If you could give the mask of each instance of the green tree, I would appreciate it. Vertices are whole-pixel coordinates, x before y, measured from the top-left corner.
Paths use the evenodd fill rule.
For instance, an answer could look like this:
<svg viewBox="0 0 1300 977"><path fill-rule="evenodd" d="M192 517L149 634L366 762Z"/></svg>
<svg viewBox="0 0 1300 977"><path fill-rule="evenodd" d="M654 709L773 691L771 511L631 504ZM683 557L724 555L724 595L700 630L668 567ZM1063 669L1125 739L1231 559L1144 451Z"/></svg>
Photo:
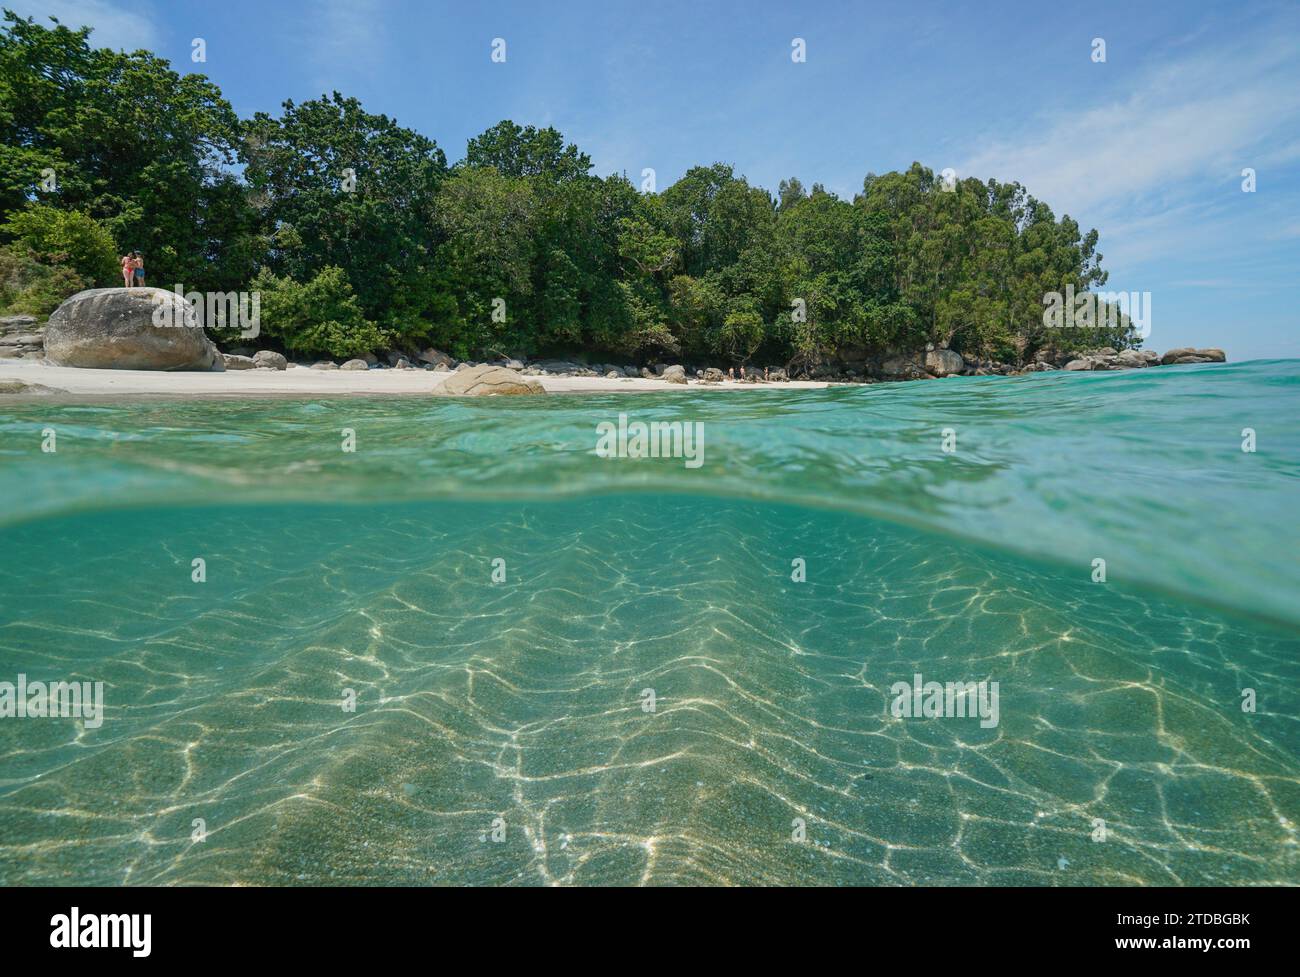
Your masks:
<svg viewBox="0 0 1300 977"><path fill-rule="evenodd" d="M33 200L64 210L81 212L103 223L123 249L143 251L153 281L182 283L188 288L242 287L250 266L226 262L226 249L239 250L237 231L245 202L230 167L238 161L239 121L215 84L199 74L179 75L165 60L143 51L128 54L89 46L90 29L72 30L57 23L48 28L6 10L0 36L0 212L13 213Z"/></svg>
<svg viewBox="0 0 1300 977"><path fill-rule="evenodd" d="M277 275L264 268L252 283L253 290L260 294L260 321L262 332L292 353L330 356L343 358L356 357L384 348L392 338L364 316L346 275L341 268L330 266L323 269L305 284Z"/></svg>
<svg viewBox="0 0 1300 977"><path fill-rule="evenodd" d="M107 286L121 283L118 256L111 233L99 222L82 212L62 210L42 204L31 204L11 215L0 231L19 245L27 248L39 262L46 264L68 266L82 279L98 286Z"/></svg>
<svg viewBox="0 0 1300 977"><path fill-rule="evenodd" d="M401 342L418 343L433 334L433 323L452 312L445 279L435 263L436 194L447 170L445 156L434 142L384 116L365 112L357 100L335 94L299 104L287 100L278 119L259 112L245 127L246 176L251 200L260 211L267 244L265 262L275 273L306 282L328 267L343 268L365 315L391 331Z"/></svg>

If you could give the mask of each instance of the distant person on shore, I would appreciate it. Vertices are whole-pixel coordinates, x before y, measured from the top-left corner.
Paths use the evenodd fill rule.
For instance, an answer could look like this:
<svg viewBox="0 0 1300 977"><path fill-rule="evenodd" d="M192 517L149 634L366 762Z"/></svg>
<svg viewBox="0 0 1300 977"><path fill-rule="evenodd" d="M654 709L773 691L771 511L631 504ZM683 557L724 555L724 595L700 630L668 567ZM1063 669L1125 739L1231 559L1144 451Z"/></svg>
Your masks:
<svg viewBox="0 0 1300 977"><path fill-rule="evenodd" d="M120 264L124 281L124 287L128 288L132 287L135 271L134 258L133 253L129 252L121 258Z"/></svg>
<svg viewBox="0 0 1300 977"><path fill-rule="evenodd" d="M138 250L133 253L134 284L139 287L145 287L145 276L143 255Z"/></svg>

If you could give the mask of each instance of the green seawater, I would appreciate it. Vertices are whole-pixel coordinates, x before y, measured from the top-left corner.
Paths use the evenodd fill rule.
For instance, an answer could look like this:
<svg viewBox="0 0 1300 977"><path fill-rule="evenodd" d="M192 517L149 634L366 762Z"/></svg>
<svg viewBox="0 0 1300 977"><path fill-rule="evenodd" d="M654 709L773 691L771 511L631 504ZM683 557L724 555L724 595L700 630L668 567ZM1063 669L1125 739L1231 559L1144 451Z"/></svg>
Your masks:
<svg viewBox="0 0 1300 977"><path fill-rule="evenodd" d="M581 884L1186 885L1300 883L1300 361L1263 361L1106 374L1043 374L803 391L685 392L455 401L435 398L0 404L0 681L103 681L104 719L0 717L0 884ZM597 457L597 423L629 419L703 423L704 462ZM894 716L891 685L925 681L999 683L998 719ZM1256 431L1257 451L1242 451L1243 428Z"/></svg>

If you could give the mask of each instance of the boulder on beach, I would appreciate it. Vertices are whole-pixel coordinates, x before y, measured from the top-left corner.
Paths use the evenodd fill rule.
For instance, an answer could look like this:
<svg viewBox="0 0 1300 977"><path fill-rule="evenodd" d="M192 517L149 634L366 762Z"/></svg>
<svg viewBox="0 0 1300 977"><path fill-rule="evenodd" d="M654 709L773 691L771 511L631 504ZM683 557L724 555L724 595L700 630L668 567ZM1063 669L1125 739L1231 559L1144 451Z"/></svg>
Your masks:
<svg viewBox="0 0 1300 977"><path fill-rule="evenodd" d="M180 295L160 288L96 288L77 293L62 303L51 316L45 331L45 354L50 363L60 366L100 369L175 370L224 370L223 357L208 337L191 305Z"/></svg>
<svg viewBox="0 0 1300 977"><path fill-rule="evenodd" d="M961 373L965 364L961 355L949 349L943 348L926 351L925 360L925 367L931 374L940 377Z"/></svg>
<svg viewBox="0 0 1300 977"><path fill-rule="evenodd" d="M479 396L544 394L545 390L541 384L512 370L488 364L455 371L433 392L446 396Z"/></svg>
<svg viewBox="0 0 1300 977"><path fill-rule="evenodd" d="M244 370L255 369L257 365L253 358L248 356L235 354L223 354L223 361L226 370Z"/></svg>
<svg viewBox="0 0 1300 977"><path fill-rule="evenodd" d="M55 388L37 383L31 383L14 379L0 380L0 395L47 395L68 393L60 388Z"/></svg>
<svg viewBox="0 0 1300 977"><path fill-rule="evenodd" d="M432 347L431 346L418 354L418 359L435 367L443 365L450 369L456 361L449 355Z"/></svg>
<svg viewBox="0 0 1300 977"><path fill-rule="evenodd" d="M331 371L339 369L338 365L332 361L319 361L310 365L310 369L321 371Z"/></svg>
<svg viewBox="0 0 1300 977"><path fill-rule="evenodd" d="M368 370L369 366L364 359L351 359L342 364L340 369L346 371L359 371Z"/></svg>
<svg viewBox="0 0 1300 977"><path fill-rule="evenodd" d="M279 370L286 370L288 366L286 358L280 353L267 350L259 350L253 357L255 368Z"/></svg>
<svg viewBox="0 0 1300 977"><path fill-rule="evenodd" d="M664 368L663 372L660 378L666 382L676 384L686 384L685 368L680 365L671 365Z"/></svg>

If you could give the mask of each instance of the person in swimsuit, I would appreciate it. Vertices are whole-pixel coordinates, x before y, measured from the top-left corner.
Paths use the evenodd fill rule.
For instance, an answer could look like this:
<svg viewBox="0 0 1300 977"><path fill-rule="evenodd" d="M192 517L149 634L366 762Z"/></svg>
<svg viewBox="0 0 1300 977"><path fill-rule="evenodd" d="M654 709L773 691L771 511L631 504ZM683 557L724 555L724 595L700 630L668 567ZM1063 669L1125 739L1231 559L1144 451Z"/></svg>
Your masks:
<svg viewBox="0 0 1300 977"><path fill-rule="evenodd" d="M124 287L131 288L134 276L134 259L132 253L128 253L122 257L120 263L124 281Z"/></svg>
<svg viewBox="0 0 1300 977"><path fill-rule="evenodd" d="M145 284L145 277L143 257L139 251L133 252L134 260L133 264L135 284L143 288Z"/></svg>

